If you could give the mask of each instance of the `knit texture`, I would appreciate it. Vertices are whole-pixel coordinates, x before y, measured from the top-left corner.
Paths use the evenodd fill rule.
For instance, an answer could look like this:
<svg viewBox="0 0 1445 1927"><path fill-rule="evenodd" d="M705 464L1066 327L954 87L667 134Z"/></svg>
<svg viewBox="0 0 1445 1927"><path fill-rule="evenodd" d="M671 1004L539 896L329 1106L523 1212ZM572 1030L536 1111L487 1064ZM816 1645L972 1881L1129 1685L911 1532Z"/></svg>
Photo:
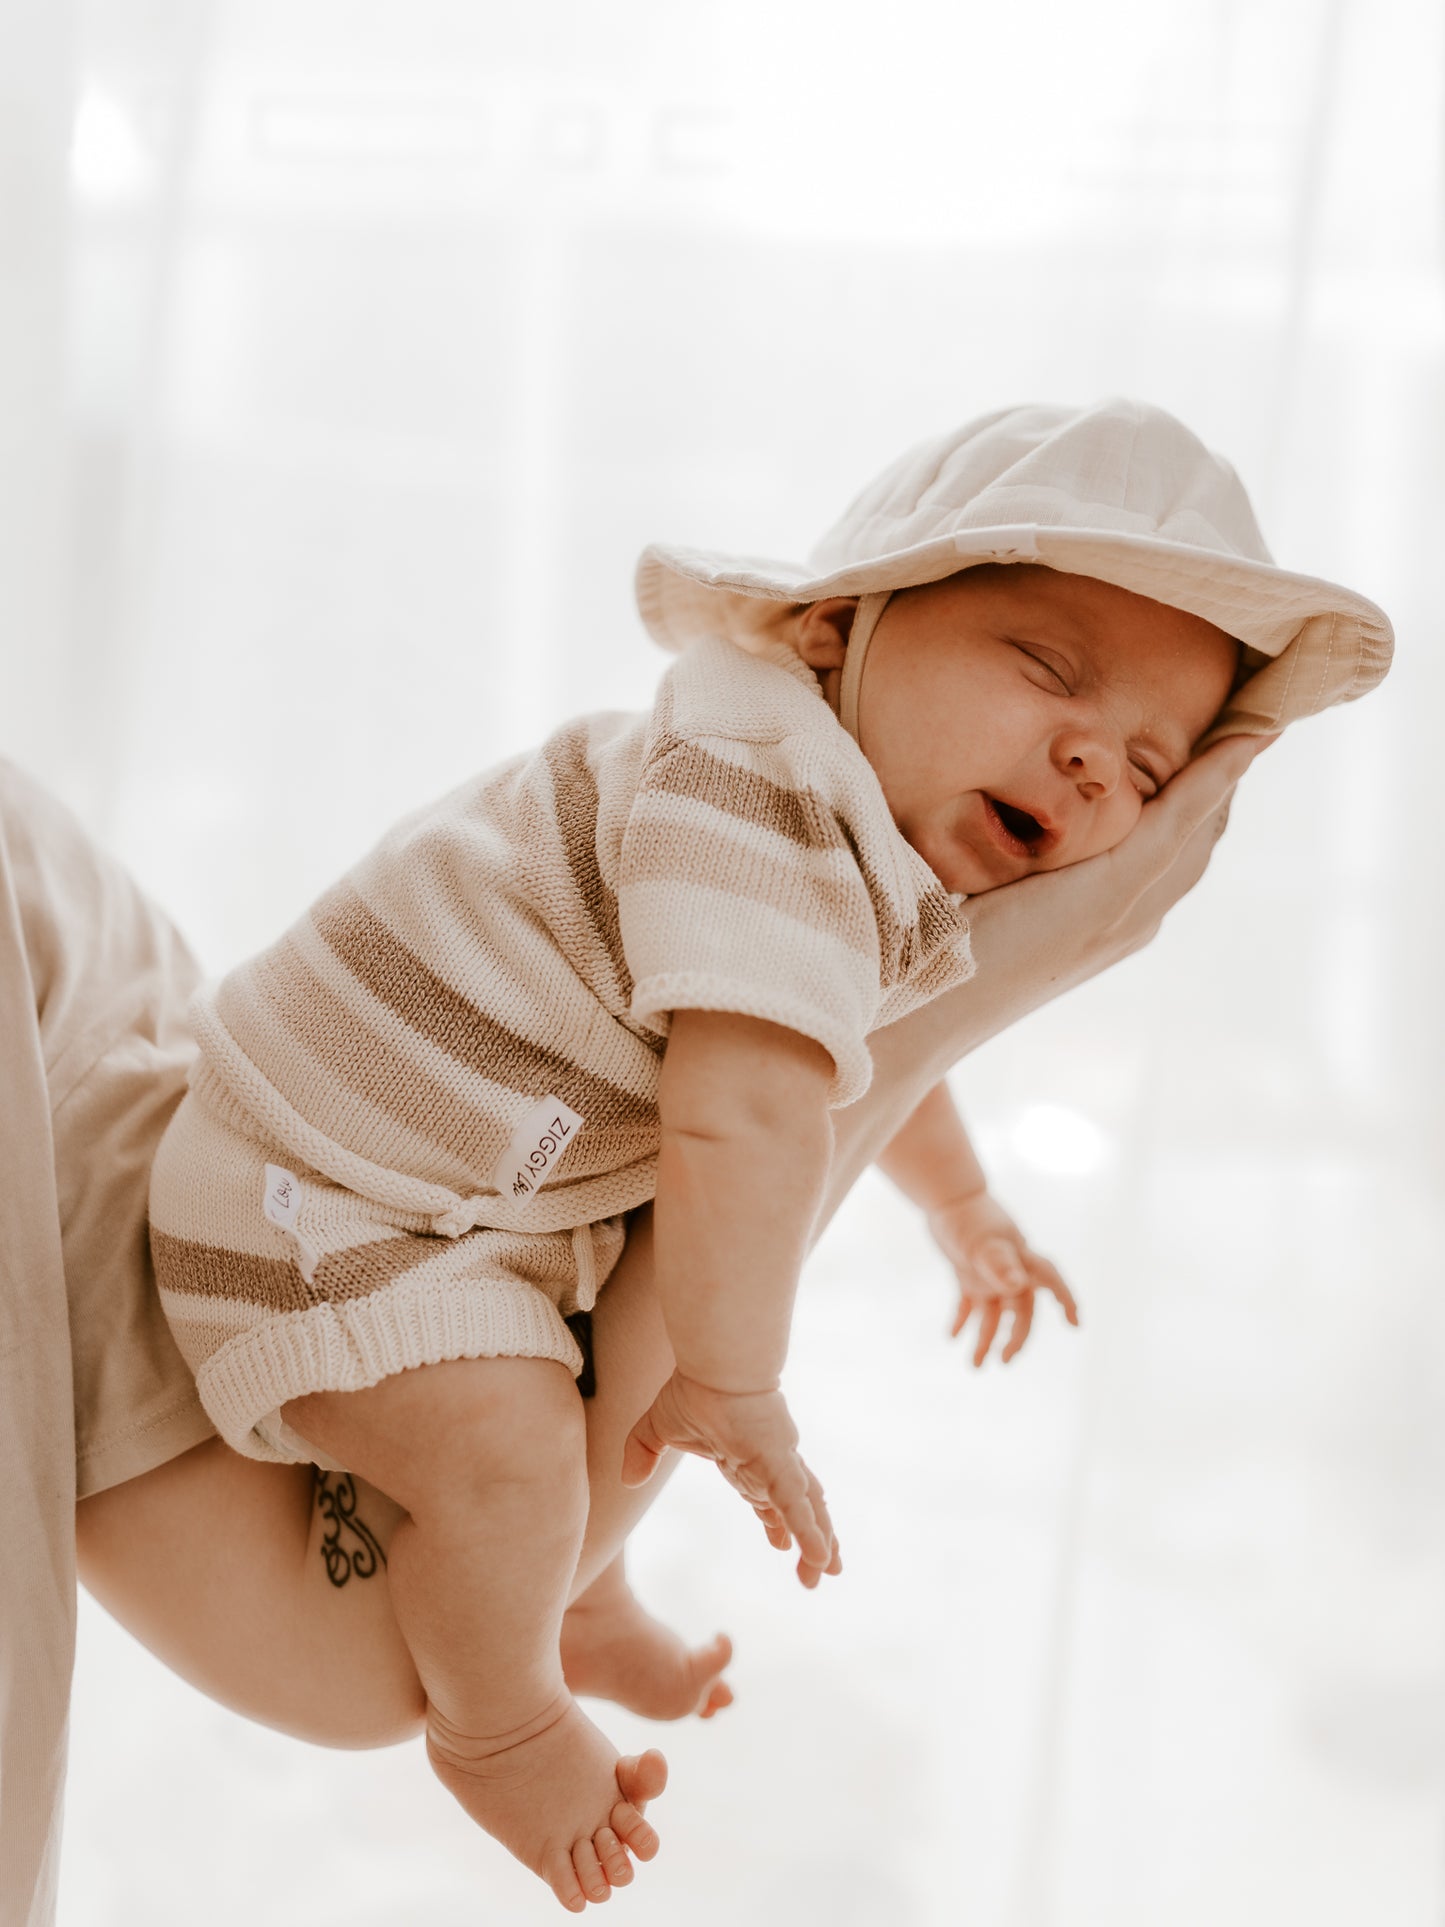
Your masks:
<svg viewBox="0 0 1445 1927"><path fill-rule="evenodd" d="M310 1198L343 1191L373 1214L361 1242L465 1239L476 1228L541 1235L614 1218L653 1195L658 1147L657 1077L673 1010L712 1009L765 1018L817 1040L834 1060L833 1105L853 1102L870 1081L867 1034L968 978L973 970L963 910L896 830L872 768L829 710L814 674L783 644L753 655L708 638L671 667L647 716L594 715L564 726L536 752L472 781L401 823L277 943L235 971L194 1007L202 1061L173 1133L224 1127L253 1148L203 1157L169 1138L151 1198L158 1276L176 1335L202 1380L207 1352L240 1338L259 1380L246 1396L297 1397L338 1334L298 1343L281 1373L255 1334L268 1319L300 1317L335 1293L346 1233L326 1234L326 1261L261 1214L265 1159L294 1173ZM427 1323L415 1287L427 1277L464 1288L442 1245L406 1257L401 1278L372 1263L345 1287L349 1315ZM250 1169L242 1193L228 1179L209 1207L221 1222L205 1231L207 1172ZM554 1161L528 1164L515 1135L529 1120ZM263 1289L241 1254L280 1266ZM368 1369L400 1355L367 1338Z"/></svg>

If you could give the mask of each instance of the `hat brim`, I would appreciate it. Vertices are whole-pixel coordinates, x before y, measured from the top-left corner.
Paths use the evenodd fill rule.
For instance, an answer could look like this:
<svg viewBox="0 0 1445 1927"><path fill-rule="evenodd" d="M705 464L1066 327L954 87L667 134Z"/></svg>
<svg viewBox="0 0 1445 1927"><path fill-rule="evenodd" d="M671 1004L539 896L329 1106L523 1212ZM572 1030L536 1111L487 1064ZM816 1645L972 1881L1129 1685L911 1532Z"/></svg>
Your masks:
<svg viewBox="0 0 1445 1927"><path fill-rule="evenodd" d="M820 575L796 564L653 544L639 558L635 585L639 610L650 634L665 647L678 650L699 636L757 628L758 603L788 604L922 586L984 562L1033 563L1102 580L1210 621L1256 653L1257 671L1241 684L1206 740L1232 732L1263 733L1368 692L1385 676L1392 655L1393 630L1383 611L1366 597L1322 578L1295 573L1265 562L1126 532L1028 525L959 531Z"/></svg>

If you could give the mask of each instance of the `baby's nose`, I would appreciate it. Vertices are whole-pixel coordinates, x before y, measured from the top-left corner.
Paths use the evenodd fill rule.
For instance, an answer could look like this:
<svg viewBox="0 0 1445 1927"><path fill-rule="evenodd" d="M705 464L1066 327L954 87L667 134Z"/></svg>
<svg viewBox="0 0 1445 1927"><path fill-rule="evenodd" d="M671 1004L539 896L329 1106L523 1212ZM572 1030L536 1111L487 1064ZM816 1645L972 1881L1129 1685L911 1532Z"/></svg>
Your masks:
<svg viewBox="0 0 1445 1927"><path fill-rule="evenodd" d="M1073 730L1056 741L1056 762L1062 773L1077 785L1082 794L1094 800L1102 800L1113 793L1122 777L1124 762L1122 751L1103 734L1084 730Z"/></svg>

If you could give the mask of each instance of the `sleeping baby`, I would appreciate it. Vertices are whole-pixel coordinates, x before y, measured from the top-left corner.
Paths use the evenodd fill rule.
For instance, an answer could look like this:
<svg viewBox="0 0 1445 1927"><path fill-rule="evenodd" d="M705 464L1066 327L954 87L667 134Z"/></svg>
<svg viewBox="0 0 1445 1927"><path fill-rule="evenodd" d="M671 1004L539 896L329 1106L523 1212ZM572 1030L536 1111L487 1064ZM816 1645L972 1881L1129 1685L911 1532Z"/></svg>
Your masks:
<svg viewBox="0 0 1445 1927"><path fill-rule="evenodd" d="M811 1587L842 1565L829 1514L780 1388L795 1289L829 1171L833 1113L868 1086L870 1035L970 977L968 897L1112 850L1190 757L1231 732L1260 735L1371 687L1388 664L1389 624L1359 595L1272 565L1234 472L1163 411L1119 400L1088 409L1012 408L908 453L858 498L807 568L654 548L638 567L643 620L678 655L646 715L591 714L405 819L287 933L197 1002L200 1061L154 1166L151 1235L164 1306L213 1422L240 1453L352 1469L404 1508L388 1554L393 1607L428 1697L427 1747L434 1770L472 1816L578 1911L625 1883L658 1842L643 1809L665 1783L660 1753L623 1762L565 1689L558 1634L588 1510L581 1400L587 1314L623 1247L627 1212L655 1200L656 1276L676 1369L629 1438L623 1477L640 1482L670 1447L713 1459ZM880 1163L921 1207L960 1276L959 1326L978 1310L980 1360L1010 1306L1016 1351L1041 1288L1076 1317L1068 1288L993 1199L943 1084L901 1128Z"/></svg>

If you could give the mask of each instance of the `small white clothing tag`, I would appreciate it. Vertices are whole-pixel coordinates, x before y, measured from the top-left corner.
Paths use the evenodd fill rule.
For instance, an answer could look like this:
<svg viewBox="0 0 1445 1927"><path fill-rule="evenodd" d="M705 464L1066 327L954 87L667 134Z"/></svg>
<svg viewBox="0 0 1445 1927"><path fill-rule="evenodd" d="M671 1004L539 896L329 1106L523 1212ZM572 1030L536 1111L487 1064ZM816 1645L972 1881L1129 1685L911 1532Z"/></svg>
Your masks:
<svg viewBox="0 0 1445 1927"><path fill-rule="evenodd" d="M263 1203L264 1214L272 1223L285 1230L294 1232L301 1199L301 1187L295 1175L282 1167L267 1163L265 1169Z"/></svg>
<svg viewBox="0 0 1445 1927"><path fill-rule="evenodd" d="M992 554L998 560L1015 562L1036 560L1038 553L1036 529L1026 526L1017 526L1008 528L1006 538L992 548ZM976 531L968 529L958 532L955 538L956 546L960 552L972 552Z"/></svg>
<svg viewBox="0 0 1445 1927"><path fill-rule="evenodd" d="M557 1098L548 1096L535 1105L520 1121L492 1177L497 1189L507 1195L519 1198L529 1196L544 1183L552 1168L584 1126L584 1119Z"/></svg>

